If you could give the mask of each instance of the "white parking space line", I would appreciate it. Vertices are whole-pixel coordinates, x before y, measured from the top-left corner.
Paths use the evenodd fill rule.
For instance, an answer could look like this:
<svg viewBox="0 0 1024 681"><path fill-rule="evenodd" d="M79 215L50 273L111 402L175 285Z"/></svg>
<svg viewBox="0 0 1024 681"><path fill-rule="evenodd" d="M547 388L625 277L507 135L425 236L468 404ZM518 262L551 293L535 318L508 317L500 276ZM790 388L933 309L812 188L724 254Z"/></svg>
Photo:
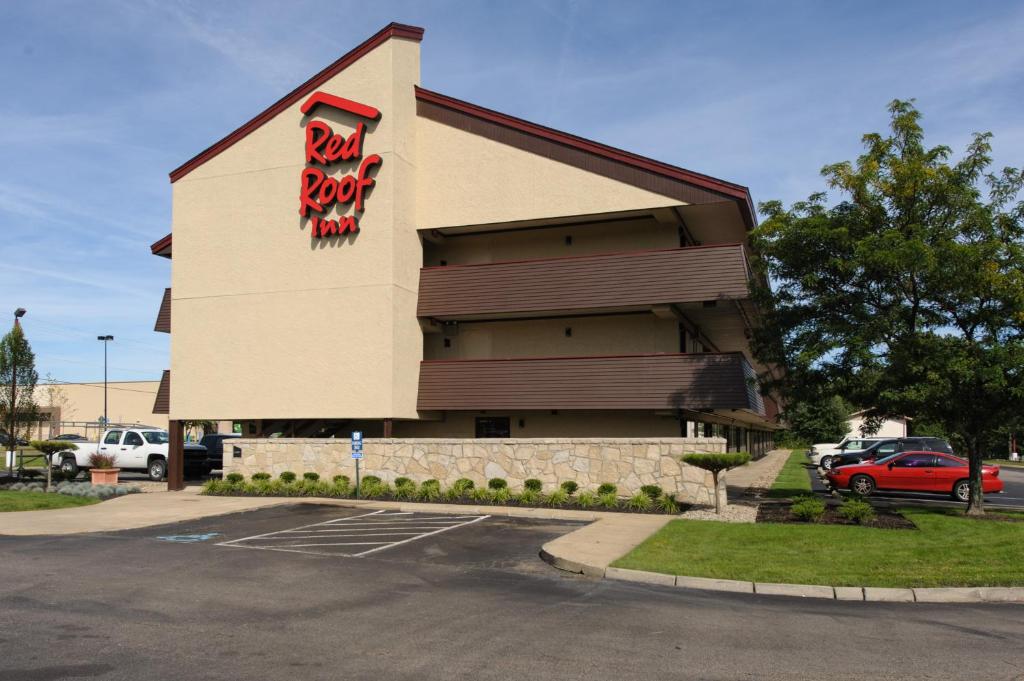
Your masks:
<svg viewBox="0 0 1024 681"><path fill-rule="evenodd" d="M239 548L354 557L364 556L478 522L490 516L482 515L440 516L435 515L425 516L409 512L390 512L382 510L360 515L344 517L284 530L275 531L222 542L217 545Z"/></svg>

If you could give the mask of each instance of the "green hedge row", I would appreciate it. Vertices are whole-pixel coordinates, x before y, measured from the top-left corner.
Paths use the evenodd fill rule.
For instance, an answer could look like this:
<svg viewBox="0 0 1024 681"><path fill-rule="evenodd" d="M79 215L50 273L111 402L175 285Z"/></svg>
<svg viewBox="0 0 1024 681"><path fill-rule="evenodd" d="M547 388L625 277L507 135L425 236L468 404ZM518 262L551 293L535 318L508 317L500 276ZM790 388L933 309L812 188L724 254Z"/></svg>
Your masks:
<svg viewBox="0 0 1024 681"><path fill-rule="evenodd" d="M535 479L525 480L523 490L514 493L503 478L492 478L485 487L477 487L471 479L461 478L445 489L438 480L432 479L418 483L406 477L399 477L391 485L372 474L361 479L357 498L378 500L484 504L674 514L679 513L684 505L655 485L644 486L639 492L627 498L618 497L616 484L604 483L595 490L580 490L576 481L564 481L557 489L544 493L542 481ZM276 480L266 473L254 473L249 481L237 473L230 473L222 480L210 480L205 483L203 493L208 495L237 496L356 498L356 489L347 475L337 475L330 481L321 480L317 473L306 473L300 478L294 473L285 471Z"/></svg>

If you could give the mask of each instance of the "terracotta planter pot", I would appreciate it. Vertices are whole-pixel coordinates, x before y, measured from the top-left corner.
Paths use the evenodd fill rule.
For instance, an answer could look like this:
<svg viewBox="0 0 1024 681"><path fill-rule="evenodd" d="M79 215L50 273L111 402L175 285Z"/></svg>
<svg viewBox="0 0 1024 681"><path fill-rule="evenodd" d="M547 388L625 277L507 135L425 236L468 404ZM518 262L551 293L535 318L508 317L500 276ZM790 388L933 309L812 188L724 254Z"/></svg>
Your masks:
<svg viewBox="0 0 1024 681"><path fill-rule="evenodd" d="M116 485L118 481L119 468L110 468L106 469L92 468L90 470L92 484L96 485L101 484Z"/></svg>

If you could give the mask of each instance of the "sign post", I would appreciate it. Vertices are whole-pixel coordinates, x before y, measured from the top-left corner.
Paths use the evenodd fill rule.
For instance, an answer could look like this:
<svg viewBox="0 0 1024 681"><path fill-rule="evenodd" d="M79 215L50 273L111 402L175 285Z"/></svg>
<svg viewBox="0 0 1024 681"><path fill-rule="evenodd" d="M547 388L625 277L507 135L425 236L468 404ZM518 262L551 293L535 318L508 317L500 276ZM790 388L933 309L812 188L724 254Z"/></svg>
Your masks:
<svg viewBox="0 0 1024 681"><path fill-rule="evenodd" d="M360 461L362 457L363 440L361 431L353 431L351 435L351 455L355 462L355 498L359 499L360 477Z"/></svg>

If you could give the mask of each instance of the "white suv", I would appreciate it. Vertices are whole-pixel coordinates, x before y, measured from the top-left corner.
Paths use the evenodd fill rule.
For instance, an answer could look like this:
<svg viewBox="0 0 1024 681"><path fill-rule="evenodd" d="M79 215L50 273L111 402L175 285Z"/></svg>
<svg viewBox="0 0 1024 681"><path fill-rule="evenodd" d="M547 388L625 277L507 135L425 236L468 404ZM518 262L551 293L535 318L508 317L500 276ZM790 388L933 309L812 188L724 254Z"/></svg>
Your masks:
<svg viewBox="0 0 1024 681"><path fill-rule="evenodd" d="M816 444L811 447L807 454L813 464L828 471L831 467L834 456L861 451L867 448L875 441L891 438L877 437L847 437L837 444Z"/></svg>

